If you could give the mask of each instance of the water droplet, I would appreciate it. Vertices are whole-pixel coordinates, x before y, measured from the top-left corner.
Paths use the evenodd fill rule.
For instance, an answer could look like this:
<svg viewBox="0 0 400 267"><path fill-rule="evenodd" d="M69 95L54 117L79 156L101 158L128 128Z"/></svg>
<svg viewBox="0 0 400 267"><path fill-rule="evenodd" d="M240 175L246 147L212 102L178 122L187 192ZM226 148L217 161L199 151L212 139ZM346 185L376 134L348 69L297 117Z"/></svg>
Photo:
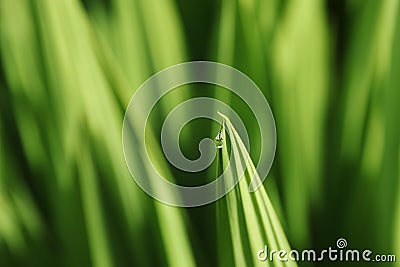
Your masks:
<svg viewBox="0 0 400 267"><path fill-rule="evenodd" d="M215 138L214 141L215 139L215 144L217 149L223 148L223 129L222 126L219 132Z"/></svg>

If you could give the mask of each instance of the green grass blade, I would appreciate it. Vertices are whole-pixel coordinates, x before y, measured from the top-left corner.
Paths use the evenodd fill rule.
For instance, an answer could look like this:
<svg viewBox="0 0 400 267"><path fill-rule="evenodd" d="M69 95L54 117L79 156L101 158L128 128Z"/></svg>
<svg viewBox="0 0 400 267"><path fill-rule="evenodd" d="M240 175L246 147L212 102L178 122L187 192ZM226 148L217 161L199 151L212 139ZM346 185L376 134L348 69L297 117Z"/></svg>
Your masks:
<svg viewBox="0 0 400 267"><path fill-rule="evenodd" d="M241 173L243 168L247 168L245 174L236 187L222 199L218 215L221 219L220 224L228 216L229 229L231 230L230 235L225 236L226 232L219 232L219 239L225 239L225 243L228 243L230 237L232 244L232 251L235 261L235 266L265 266L266 263L258 260L257 255L258 251L268 245L269 249L291 251L285 234L265 189L261 187L253 193L249 193L249 186L251 179L260 179L251 160L250 156L238 134L226 116L222 115L224 119L225 129L228 131L231 145L231 156L234 157L236 169L232 171L237 173L227 174L231 179ZM226 168L229 163L228 146L225 137L223 147L219 153L222 153L222 160L221 164ZM294 261L282 262L277 260L272 262L266 262L271 266L297 266ZM226 211L222 210L226 207Z"/></svg>

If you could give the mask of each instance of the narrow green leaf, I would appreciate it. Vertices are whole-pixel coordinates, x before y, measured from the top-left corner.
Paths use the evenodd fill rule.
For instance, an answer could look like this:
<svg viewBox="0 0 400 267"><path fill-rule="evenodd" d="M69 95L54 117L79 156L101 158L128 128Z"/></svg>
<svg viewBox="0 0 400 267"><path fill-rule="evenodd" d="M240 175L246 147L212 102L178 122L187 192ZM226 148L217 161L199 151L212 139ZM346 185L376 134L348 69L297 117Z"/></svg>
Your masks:
<svg viewBox="0 0 400 267"><path fill-rule="evenodd" d="M237 186L220 201L218 212L219 224L224 223L229 224L219 227L218 237L221 245L231 243L231 252L225 248L223 254L234 255L234 266L265 266L266 263L261 261L257 258L257 252L262 249L267 245L270 250L284 250L289 253L291 249L277 215L263 185L253 193L249 193L249 185L252 179L260 179L249 155L240 137L227 117L221 114L224 119L224 130L229 133L231 152L230 156L234 158L236 168L232 172L226 174L229 179L235 179L242 178ZM229 163L228 144L224 137L223 149L219 149L218 153L222 154L219 164L225 169ZM276 260L272 262L266 262L271 266L298 266L294 261L283 262ZM236 177L242 172L243 168L247 168L244 177ZM230 234L220 229L227 226L230 230Z"/></svg>

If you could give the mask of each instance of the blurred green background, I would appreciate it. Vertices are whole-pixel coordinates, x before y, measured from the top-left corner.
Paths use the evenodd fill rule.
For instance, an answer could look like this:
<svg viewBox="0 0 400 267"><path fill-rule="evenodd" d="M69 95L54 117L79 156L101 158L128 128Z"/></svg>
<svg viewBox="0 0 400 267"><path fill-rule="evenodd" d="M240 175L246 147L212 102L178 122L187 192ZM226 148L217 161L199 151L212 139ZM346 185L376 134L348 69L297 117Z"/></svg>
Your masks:
<svg viewBox="0 0 400 267"><path fill-rule="evenodd" d="M157 71L175 64L192 60L211 60L234 66L254 80L267 98L275 116L278 138L277 152L272 170L264 185L292 248L301 249L334 247L338 238L346 238L350 248L370 249L377 253L400 255L400 5L398 0L301 1L293 0L206 0L202 1L168 0L83 0L0 0L0 262L3 266L244 266L227 258L240 253L254 260L257 252L247 248L225 247L216 244L225 237L224 228L235 232L234 223L217 227L216 205L230 201L225 198L203 207L184 209L161 204L145 194L130 177L122 154L121 129L125 108L138 86ZM193 85L177 89L160 102L154 111L153 128L157 138L162 120L174 106L187 99L197 96L214 96L241 112L250 133L252 159L256 162L259 151L259 130L241 101L223 90L207 85ZM197 143L202 138L216 135L219 125L201 120L186 125L180 140L184 154L189 158L198 158ZM206 172L195 174L186 182L187 174L175 170L160 156L161 167L178 183L200 184L215 178L215 164ZM299 266L336 266L341 264L324 262ZM369 263L368 266L399 266L398 263ZM267 262L253 261L253 265L268 266ZM239 231L243 239L247 235Z"/></svg>

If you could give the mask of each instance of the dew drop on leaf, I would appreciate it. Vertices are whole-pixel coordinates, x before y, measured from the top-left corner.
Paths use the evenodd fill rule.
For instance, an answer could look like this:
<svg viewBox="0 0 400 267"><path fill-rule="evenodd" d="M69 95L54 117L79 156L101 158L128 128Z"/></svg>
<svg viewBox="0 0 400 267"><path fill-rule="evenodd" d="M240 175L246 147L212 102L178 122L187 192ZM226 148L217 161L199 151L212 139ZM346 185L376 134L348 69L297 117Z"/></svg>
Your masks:
<svg viewBox="0 0 400 267"><path fill-rule="evenodd" d="M221 127L220 131L219 131L214 140L215 140L215 144L217 149L219 149L223 148L223 128Z"/></svg>

